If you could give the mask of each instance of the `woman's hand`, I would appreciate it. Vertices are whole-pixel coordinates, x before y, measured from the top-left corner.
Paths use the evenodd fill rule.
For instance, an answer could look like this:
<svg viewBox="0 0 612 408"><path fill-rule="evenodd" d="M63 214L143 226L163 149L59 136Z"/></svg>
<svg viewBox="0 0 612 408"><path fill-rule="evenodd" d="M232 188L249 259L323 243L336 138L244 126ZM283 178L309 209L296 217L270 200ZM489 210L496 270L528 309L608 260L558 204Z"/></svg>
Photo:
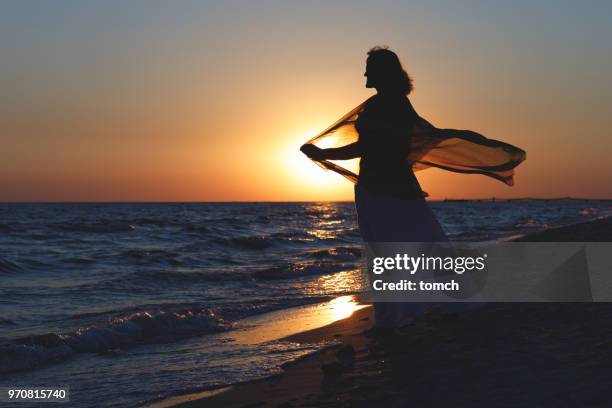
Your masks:
<svg viewBox="0 0 612 408"><path fill-rule="evenodd" d="M325 159L325 150L318 147L313 144L305 144L301 146L300 151L302 151L305 155L314 160L320 161Z"/></svg>

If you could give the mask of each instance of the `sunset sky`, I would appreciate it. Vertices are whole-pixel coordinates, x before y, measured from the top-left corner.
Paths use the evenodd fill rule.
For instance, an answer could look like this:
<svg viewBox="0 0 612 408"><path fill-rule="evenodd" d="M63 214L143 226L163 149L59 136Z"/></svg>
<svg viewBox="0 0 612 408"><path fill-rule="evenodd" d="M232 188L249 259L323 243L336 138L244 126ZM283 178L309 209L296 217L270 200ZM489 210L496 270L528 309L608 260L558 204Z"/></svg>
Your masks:
<svg viewBox="0 0 612 408"><path fill-rule="evenodd" d="M439 127L469 129L523 148L529 157L516 171L514 188L482 176L453 174L433 169L416 174L431 198L536 197L574 196L612 199L612 1L422 1L365 2L169 1L24 1L4 2L0 18L0 201L217 201L352 200L352 185L336 173L326 173L297 151L302 143L371 95L363 76L366 53L371 46L386 44L396 51L416 84L411 99L418 113Z"/></svg>

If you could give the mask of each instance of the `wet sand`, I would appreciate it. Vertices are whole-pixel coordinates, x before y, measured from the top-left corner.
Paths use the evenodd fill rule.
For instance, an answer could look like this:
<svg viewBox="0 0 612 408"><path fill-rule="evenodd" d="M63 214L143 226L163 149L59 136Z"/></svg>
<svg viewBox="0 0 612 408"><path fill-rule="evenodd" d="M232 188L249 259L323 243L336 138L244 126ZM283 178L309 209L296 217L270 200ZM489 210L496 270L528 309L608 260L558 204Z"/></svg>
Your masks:
<svg viewBox="0 0 612 408"><path fill-rule="evenodd" d="M373 323L372 306L356 310L351 316L328 325L288 336L286 340L309 343L338 340L340 344L285 366L283 375L229 387L215 394L192 395L175 401L181 407L384 407L514 407L518 406L571 407L611 407L609 386L612 376L612 303L524 303L494 304L490 303L479 309L451 315L433 311L422 316L406 327L391 333L378 333L369 331ZM612 217L587 223L550 230L520 238L521 241L612 241Z"/></svg>

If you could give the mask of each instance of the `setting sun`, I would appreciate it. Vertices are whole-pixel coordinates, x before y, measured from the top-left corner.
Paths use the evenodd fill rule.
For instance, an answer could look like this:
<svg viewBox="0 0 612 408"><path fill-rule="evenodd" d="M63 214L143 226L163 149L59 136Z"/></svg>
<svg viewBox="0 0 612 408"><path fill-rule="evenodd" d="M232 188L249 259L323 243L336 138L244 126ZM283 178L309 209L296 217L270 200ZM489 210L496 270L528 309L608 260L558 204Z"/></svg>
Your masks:
<svg viewBox="0 0 612 408"><path fill-rule="evenodd" d="M351 183L340 175L322 168L303 154L299 149L301 145L318 133L321 130L311 130L307 131L298 132L296 136L292 138L290 143L286 143L281 150L278 157L283 158L283 165L286 171L284 177L288 177L294 188L299 187L301 194L312 194L313 197L323 192L325 194L334 194L338 197L340 192L351 188ZM299 181L299 185L296 185L296 181Z"/></svg>

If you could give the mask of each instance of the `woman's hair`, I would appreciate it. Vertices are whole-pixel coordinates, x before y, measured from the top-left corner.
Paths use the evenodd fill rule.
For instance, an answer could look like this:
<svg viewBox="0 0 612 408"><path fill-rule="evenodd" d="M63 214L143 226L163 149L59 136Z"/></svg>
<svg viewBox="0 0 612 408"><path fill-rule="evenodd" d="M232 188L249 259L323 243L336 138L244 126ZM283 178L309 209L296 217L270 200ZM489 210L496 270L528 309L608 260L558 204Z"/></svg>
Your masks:
<svg viewBox="0 0 612 408"><path fill-rule="evenodd" d="M373 65L379 74L379 79L381 87L388 89L398 89L405 94L409 94L413 89L412 79L403 68L397 54L385 47L376 46L368 51L368 62Z"/></svg>

